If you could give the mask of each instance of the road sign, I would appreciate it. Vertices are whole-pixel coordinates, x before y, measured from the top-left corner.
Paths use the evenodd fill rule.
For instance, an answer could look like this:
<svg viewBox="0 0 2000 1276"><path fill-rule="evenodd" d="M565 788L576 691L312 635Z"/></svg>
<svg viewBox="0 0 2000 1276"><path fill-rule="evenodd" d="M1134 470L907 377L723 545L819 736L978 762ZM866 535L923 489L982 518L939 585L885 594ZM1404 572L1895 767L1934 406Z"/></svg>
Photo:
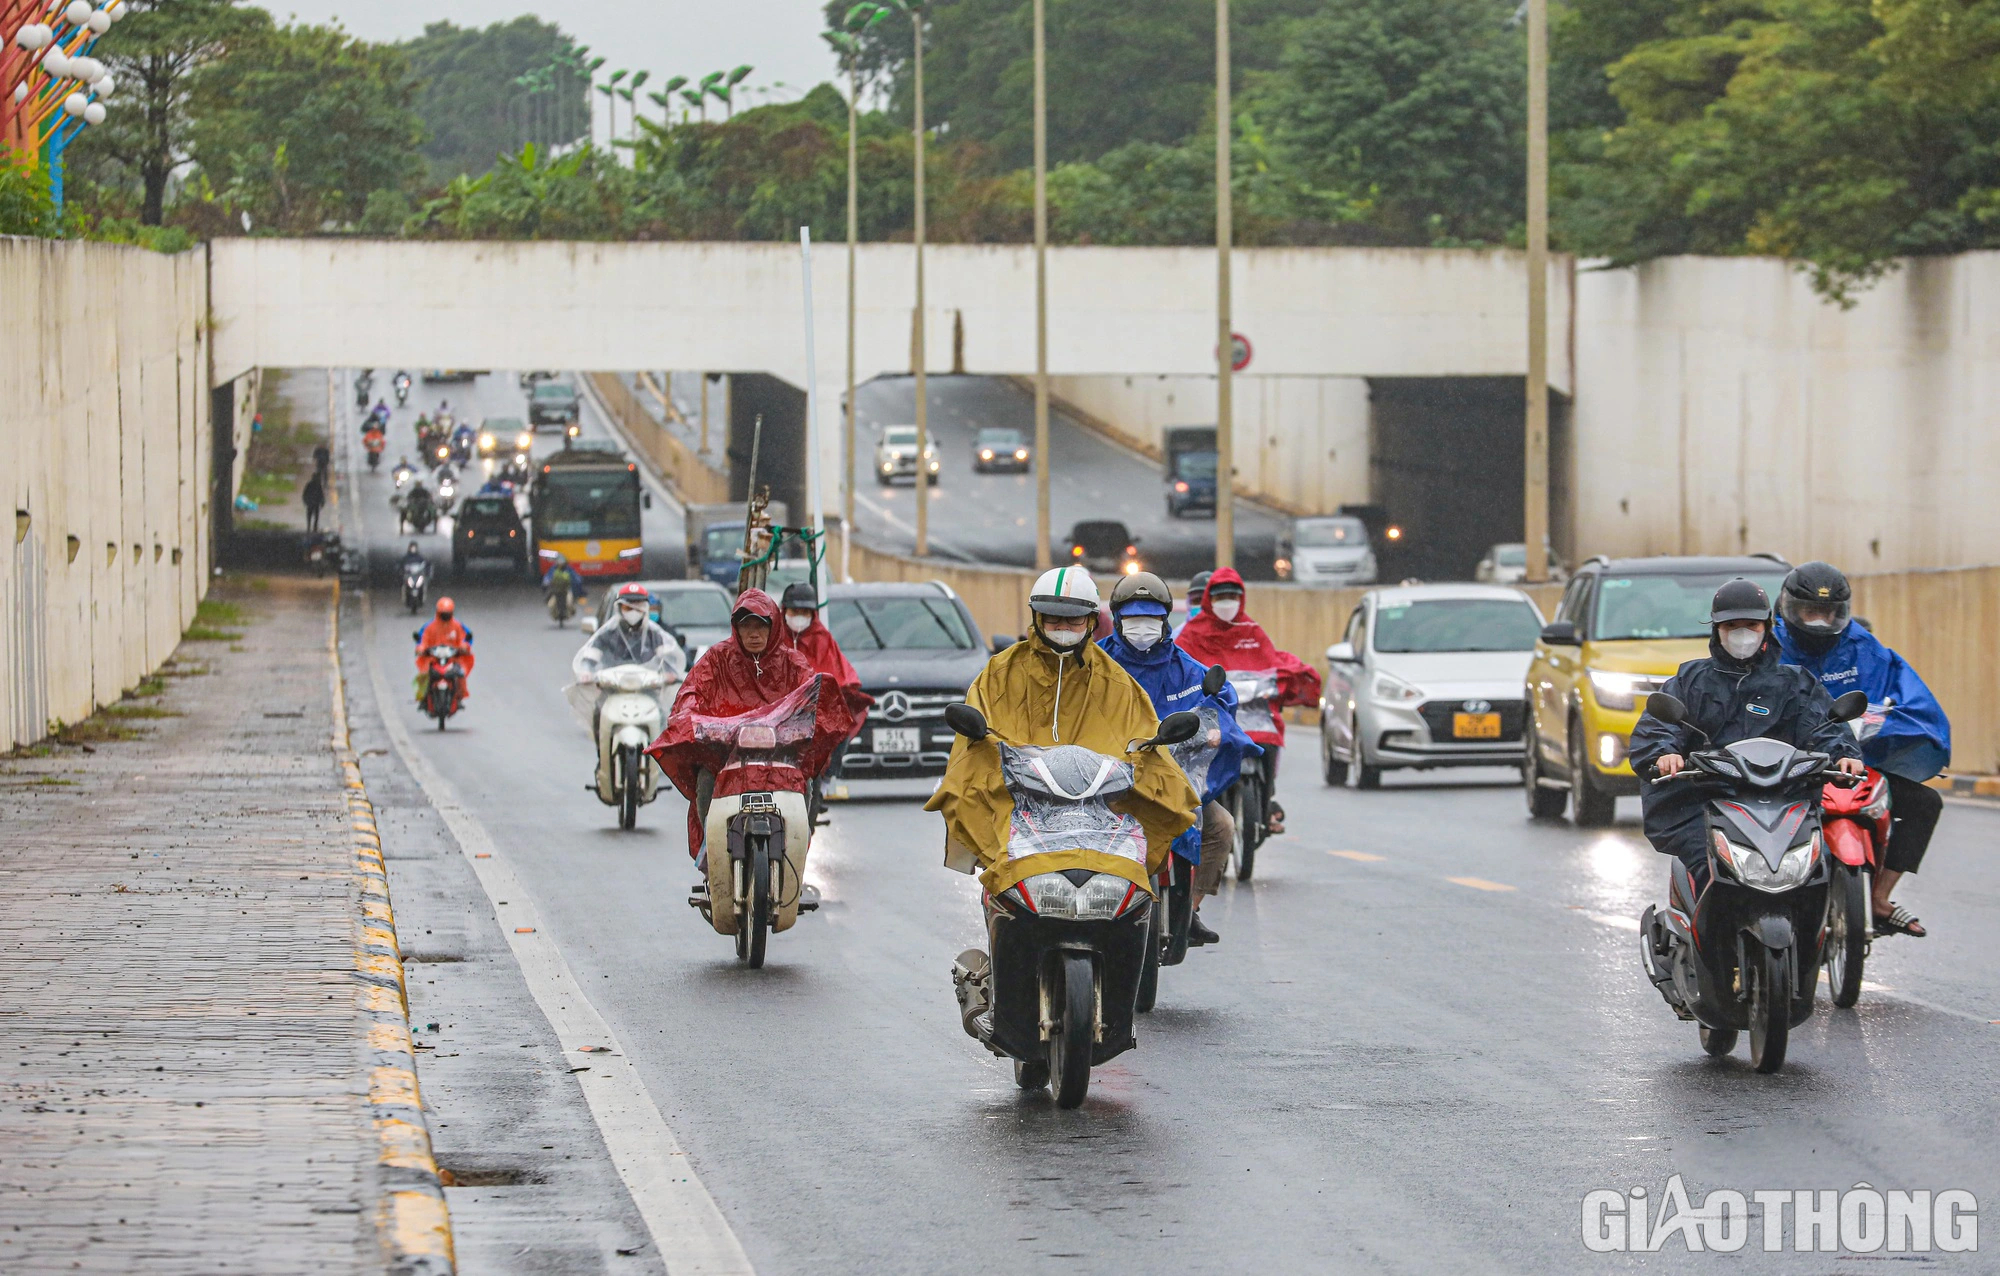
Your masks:
<svg viewBox="0 0 2000 1276"><path fill-rule="evenodd" d="M1240 333L1232 333L1232 371L1241 373L1250 365L1253 355L1253 348L1248 338Z"/></svg>

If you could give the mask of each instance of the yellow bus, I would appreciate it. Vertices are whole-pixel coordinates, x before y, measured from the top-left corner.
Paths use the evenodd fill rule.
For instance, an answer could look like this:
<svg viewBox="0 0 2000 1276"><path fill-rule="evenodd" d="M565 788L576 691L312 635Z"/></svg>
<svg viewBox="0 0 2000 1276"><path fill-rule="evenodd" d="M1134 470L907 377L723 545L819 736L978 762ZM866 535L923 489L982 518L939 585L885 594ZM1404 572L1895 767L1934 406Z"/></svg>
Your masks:
<svg viewBox="0 0 2000 1276"><path fill-rule="evenodd" d="M637 468L612 445L580 441L543 459L531 488L532 526L538 570L545 573L560 553L583 578L638 579L643 573L641 510L651 502L644 494Z"/></svg>

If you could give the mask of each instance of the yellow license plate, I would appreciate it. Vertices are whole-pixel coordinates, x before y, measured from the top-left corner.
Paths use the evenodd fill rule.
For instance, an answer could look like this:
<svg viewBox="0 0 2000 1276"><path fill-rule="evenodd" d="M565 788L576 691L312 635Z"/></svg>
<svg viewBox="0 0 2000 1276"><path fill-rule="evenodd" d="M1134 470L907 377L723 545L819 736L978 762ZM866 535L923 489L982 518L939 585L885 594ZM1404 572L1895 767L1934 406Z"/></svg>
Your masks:
<svg viewBox="0 0 2000 1276"><path fill-rule="evenodd" d="M1501 716L1497 713L1455 713L1453 721L1453 733L1455 738L1466 739L1498 739L1501 735Z"/></svg>

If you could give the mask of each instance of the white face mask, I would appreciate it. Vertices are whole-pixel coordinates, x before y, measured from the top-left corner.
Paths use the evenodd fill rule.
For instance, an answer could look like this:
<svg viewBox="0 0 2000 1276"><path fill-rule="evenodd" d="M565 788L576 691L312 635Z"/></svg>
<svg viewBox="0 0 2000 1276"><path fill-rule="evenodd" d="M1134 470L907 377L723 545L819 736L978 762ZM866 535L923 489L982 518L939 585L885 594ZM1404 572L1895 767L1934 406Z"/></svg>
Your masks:
<svg viewBox="0 0 2000 1276"><path fill-rule="evenodd" d="M1132 617L1121 621L1121 633L1126 642L1141 653L1152 650L1164 636L1165 623L1162 617Z"/></svg>
<svg viewBox="0 0 2000 1276"><path fill-rule="evenodd" d="M628 627L636 627L643 623L647 616L647 611L641 608L622 606L618 608L619 617L622 623Z"/></svg>
<svg viewBox="0 0 2000 1276"><path fill-rule="evenodd" d="M1043 637L1053 646L1059 650L1068 650L1076 647L1084 641L1086 633L1082 631L1057 631L1044 628Z"/></svg>
<svg viewBox="0 0 2000 1276"><path fill-rule="evenodd" d="M1726 630L1722 636L1722 645L1726 653L1737 660L1747 660L1756 654L1763 642L1764 636L1761 630L1745 629Z"/></svg>
<svg viewBox="0 0 2000 1276"><path fill-rule="evenodd" d="M788 629L795 634L803 633L811 625L812 617L809 613L805 614L794 612L786 612L785 622Z"/></svg>
<svg viewBox="0 0 2000 1276"><path fill-rule="evenodd" d="M1209 610L1220 620L1226 623L1233 622L1241 612L1242 604L1240 599L1227 597L1214 600L1209 604Z"/></svg>

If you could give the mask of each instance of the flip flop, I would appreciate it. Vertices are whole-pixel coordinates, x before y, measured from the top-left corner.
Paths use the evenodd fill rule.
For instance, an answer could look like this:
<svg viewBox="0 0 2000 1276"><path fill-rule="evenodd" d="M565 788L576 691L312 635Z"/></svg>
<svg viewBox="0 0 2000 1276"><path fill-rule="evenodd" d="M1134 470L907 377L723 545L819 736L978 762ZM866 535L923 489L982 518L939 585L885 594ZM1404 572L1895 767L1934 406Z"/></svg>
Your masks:
<svg viewBox="0 0 2000 1276"><path fill-rule="evenodd" d="M1888 914L1877 914L1874 922L1877 935L1906 934L1916 938L1926 937L1927 932L1918 919L1909 913L1905 907L1899 904L1892 904Z"/></svg>

